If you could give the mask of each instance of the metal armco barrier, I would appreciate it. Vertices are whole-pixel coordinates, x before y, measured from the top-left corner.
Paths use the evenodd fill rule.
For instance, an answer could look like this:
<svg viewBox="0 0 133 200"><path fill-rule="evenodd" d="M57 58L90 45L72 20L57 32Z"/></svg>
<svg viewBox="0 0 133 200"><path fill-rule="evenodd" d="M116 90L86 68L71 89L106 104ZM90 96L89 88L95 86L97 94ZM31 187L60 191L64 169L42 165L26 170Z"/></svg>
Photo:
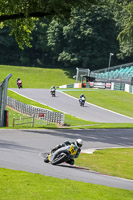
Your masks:
<svg viewBox="0 0 133 200"><path fill-rule="evenodd" d="M31 116L34 115L36 119L37 118L40 118L40 114L38 113L44 113L44 120L55 123L62 124L63 126L65 117L64 113L56 112L51 111L46 109L41 108L26 104L23 103L16 100L12 98L7 96L7 105L11 107L12 108L13 108L21 113L23 113Z"/></svg>
<svg viewBox="0 0 133 200"><path fill-rule="evenodd" d="M13 74L9 74L0 84L0 127L6 126L5 125L5 120L6 122L5 114L5 110L7 99L7 94L8 82L12 75Z"/></svg>

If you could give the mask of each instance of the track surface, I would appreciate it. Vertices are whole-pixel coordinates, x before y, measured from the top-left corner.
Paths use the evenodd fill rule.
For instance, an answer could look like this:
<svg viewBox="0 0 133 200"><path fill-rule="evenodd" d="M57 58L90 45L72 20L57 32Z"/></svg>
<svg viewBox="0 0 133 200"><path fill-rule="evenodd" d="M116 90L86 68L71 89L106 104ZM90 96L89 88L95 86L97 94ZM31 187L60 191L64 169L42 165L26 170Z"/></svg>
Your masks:
<svg viewBox="0 0 133 200"><path fill-rule="evenodd" d="M82 138L84 142L83 149L94 148L98 148L121 147L133 147L133 130L130 129L124 130L66 130L13 130L0 129L0 167L26 171L34 173L39 173L47 176L51 176L55 177L68 179L90 183L98 184L113 187L131 190L133 190L133 181L104 175L93 172L86 170L73 167L63 164L64 165L53 166L49 164L44 163L42 157L38 156L43 152L49 152L49 150L57 144L66 141L64 140L69 140L73 141L77 138Z"/></svg>
<svg viewBox="0 0 133 200"><path fill-rule="evenodd" d="M128 118L130 117L124 116L119 114L99 107L89 103L85 103L85 107L80 107L79 104L78 99L74 98L71 97L65 94L58 91L56 93L56 97L51 97L50 93L48 89L18 89L16 88L11 90L14 91L20 94L32 99L41 103L49 106L61 111L72 115L82 119L95 122L122 123L133 123L133 118Z"/></svg>
<svg viewBox="0 0 133 200"><path fill-rule="evenodd" d="M123 147L133 147L133 130L130 129L126 130L87 130L21 130L4 130L0 129L0 167L26 171L34 173L39 173L47 176L51 176L61 178L65 178L73 180L80 181L97 184L124 189L133 190L133 181L104 175L79 168L70 166L66 164L55 166L50 165L43 162L43 158L39 154L48 152L52 147L67 140L74 140L77 138L82 138L84 142L84 149L92 148L96 148ZM133 119L125 116L120 115L98 107L88 103L86 103L86 106L81 108L77 99L68 96L60 92L57 92L57 96L54 98L51 97L49 90L43 89L13 89L13 91L44 104L86 120L98 122L106 122L133 123Z"/></svg>

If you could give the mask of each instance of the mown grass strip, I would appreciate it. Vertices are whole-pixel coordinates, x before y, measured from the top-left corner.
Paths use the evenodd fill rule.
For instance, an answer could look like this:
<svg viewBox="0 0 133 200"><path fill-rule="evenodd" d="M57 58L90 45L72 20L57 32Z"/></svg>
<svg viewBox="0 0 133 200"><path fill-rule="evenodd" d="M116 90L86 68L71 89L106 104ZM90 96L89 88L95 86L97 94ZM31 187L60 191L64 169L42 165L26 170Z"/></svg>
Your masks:
<svg viewBox="0 0 133 200"><path fill-rule="evenodd" d="M58 86L66 84L74 83L76 81L73 79L73 75L74 75L76 71L74 68L74 70L70 68L61 69L55 68L46 68L30 67L18 66L0 65L0 82L4 80L6 76L10 73L12 73L12 77L10 79L8 87L11 88L17 88L16 81L19 76L23 83L23 87L26 88L49 88L53 85Z"/></svg>
<svg viewBox="0 0 133 200"><path fill-rule="evenodd" d="M86 183L73 181L64 179L60 179L51 177L47 177L39 174L33 174L26 172L12 170L0 168L0 175L1 179L0 184L0 199L2 200L6 199L7 200L37 200L41 199L56 200L107 200L132 200L133 195L133 191L108 187L104 186Z"/></svg>
<svg viewBox="0 0 133 200"><path fill-rule="evenodd" d="M74 160L76 165L89 168L91 170L96 171L101 173L119 177L130 179L133 179L133 148L113 148L109 149L105 149L96 151L92 154L80 154L79 158Z"/></svg>
<svg viewBox="0 0 133 200"><path fill-rule="evenodd" d="M88 102L96 105L116 112L130 117L133 117L133 94L128 93L123 91L119 91L105 90L97 90L97 89L94 91L85 91L83 92L86 97L86 101ZM77 98L81 95L81 91L72 91L74 92L69 91L67 92L66 90L66 93Z"/></svg>

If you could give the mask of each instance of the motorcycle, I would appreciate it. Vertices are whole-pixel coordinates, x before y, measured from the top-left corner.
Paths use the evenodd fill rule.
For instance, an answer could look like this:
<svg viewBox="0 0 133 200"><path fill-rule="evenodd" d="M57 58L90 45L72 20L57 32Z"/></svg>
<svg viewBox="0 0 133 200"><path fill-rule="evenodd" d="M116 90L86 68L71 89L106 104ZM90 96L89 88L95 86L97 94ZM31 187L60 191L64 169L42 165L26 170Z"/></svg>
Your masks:
<svg viewBox="0 0 133 200"><path fill-rule="evenodd" d="M55 97L55 90L51 90L51 93L52 97Z"/></svg>
<svg viewBox="0 0 133 200"><path fill-rule="evenodd" d="M22 88L22 81L20 79L17 83L19 89Z"/></svg>
<svg viewBox="0 0 133 200"><path fill-rule="evenodd" d="M85 98L83 97L79 99L80 106L83 106L84 107L85 102Z"/></svg>
<svg viewBox="0 0 133 200"><path fill-rule="evenodd" d="M74 159L77 152L77 148L74 147L77 147L73 144L66 146L60 148L53 152L52 150L51 153L46 156L44 160L45 163L49 163L49 162L53 165L61 164L61 163L69 161L70 159Z"/></svg>

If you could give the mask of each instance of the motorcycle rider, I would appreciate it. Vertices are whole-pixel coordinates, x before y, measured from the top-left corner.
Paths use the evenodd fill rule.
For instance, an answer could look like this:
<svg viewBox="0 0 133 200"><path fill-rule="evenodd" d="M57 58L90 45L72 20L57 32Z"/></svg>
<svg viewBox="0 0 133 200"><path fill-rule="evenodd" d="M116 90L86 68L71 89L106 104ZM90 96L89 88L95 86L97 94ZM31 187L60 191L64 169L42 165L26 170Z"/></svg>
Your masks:
<svg viewBox="0 0 133 200"><path fill-rule="evenodd" d="M22 86L22 82L20 78L18 76L17 81L17 86L21 84Z"/></svg>
<svg viewBox="0 0 133 200"><path fill-rule="evenodd" d="M72 144L73 144L75 149L77 149L77 152L74 158L78 158L81 151L81 148L83 144L83 140L82 139L78 139L74 142L68 141L66 141L62 144L57 145L56 147L52 149L51 153L55 152L57 150L62 147L68 146ZM74 165L74 159L71 159L66 162L69 163L67 164Z"/></svg>
<svg viewBox="0 0 133 200"><path fill-rule="evenodd" d="M20 80L19 76L17 79L17 85L19 80L20 82Z"/></svg>
<svg viewBox="0 0 133 200"><path fill-rule="evenodd" d="M56 91L55 86L52 86L50 89L51 95L53 91L54 93Z"/></svg>
<svg viewBox="0 0 133 200"><path fill-rule="evenodd" d="M86 101L86 98L83 93L80 95L79 102L83 100Z"/></svg>

